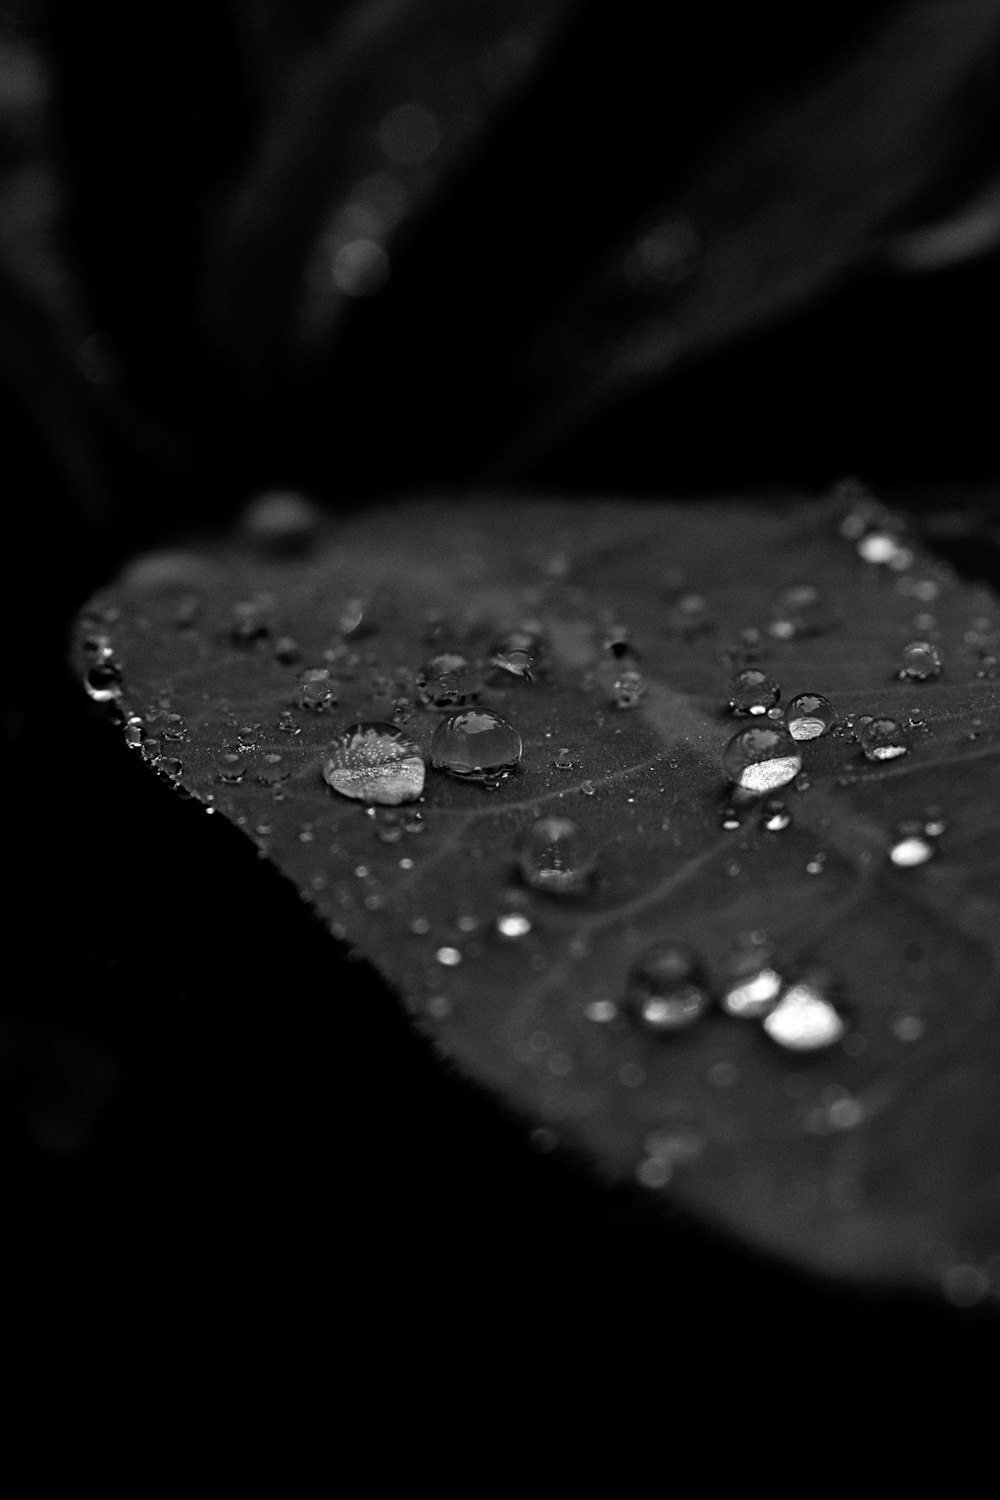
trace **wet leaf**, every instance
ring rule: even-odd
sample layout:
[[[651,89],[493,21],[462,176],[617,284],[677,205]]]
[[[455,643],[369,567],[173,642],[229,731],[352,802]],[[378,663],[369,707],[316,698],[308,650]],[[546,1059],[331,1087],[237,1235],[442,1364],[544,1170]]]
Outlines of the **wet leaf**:
[[[941,1287],[957,1302],[996,1296],[1000,1229],[997,1110],[1000,865],[1000,682],[982,665],[998,642],[998,603],[894,531],[894,565],[867,561],[840,531],[841,501],[787,508],[539,502],[499,497],[388,506],[319,534],[306,557],[279,552],[249,534],[209,551],[158,554],[137,561],[83,614],[75,659],[81,675],[103,654],[122,673],[91,676],[137,751],[181,790],[237,824],[296,886],[330,930],[374,962],[446,1054],[536,1128],[538,1144],[577,1148],[608,1178],[625,1179],[766,1251],[845,1279]],[[634,960],[653,943],[689,945],[684,964],[719,994],[736,939],[763,931],[788,982],[818,964],[832,973],[845,1026],[838,1042],[812,1055],[784,1051],[757,1022],[688,1004],[681,1032],[645,1027],[622,1006]],[[798,744],[805,770],[782,794],[790,821],[751,798],[724,817],[723,749],[740,724],[727,706],[733,672],[757,663],[780,684],[783,704],[799,694],[825,694],[838,716],[834,730]],[[449,651],[484,667],[477,705],[510,720],[524,741],[521,767],[493,789],[430,769],[430,741],[445,712],[414,690],[425,661]],[[331,744],[352,722],[393,721],[425,752],[427,784],[419,801],[373,809],[332,793],[321,774]],[[594,876],[553,884],[524,878],[522,848],[540,817],[553,820],[541,844],[580,849]],[[898,759],[869,761],[856,740],[867,715],[897,719],[910,746]],[[918,636],[939,645],[944,670],[926,682],[898,678],[901,648]],[[518,630],[534,644],[531,679],[488,669],[498,639]],[[934,857],[909,867],[891,861],[899,823],[932,826]],[[274,644],[290,635],[302,652],[294,664]],[[789,633],[789,598],[802,613]]]

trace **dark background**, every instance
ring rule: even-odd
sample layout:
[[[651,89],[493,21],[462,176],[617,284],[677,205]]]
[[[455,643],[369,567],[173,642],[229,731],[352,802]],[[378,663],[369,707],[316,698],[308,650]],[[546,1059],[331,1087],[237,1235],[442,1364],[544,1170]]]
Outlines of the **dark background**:
[[[135,549],[226,522],[258,490],[293,484],[339,512],[401,489],[500,482],[562,491],[684,495],[816,491],[851,473],[916,513],[930,540],[974,576],[997,579],[995,336],[999,236],[957,236],[958,252],[920,275],[901,269],[904,237],[979,200],[996,174],[996,55],[984,48],[974,77],[959,79],[961,129],[905,209],[862,240],[849,268],[741,338],[721,338],[641,389],[616,388],[586,424],[542,431],[526,458],[515,440],[535,415],[534,330],[630,223],[672,194],[705,143],[865,53],[872,16],[905,15],[908,5],[801,7],[795,23],[771,7],[672,7],[664,41],[659,7],[579,3],[502,122],[416,225],[387,290],[353,310],[332,346],[303,364],[267,344],[283,330],[268,308],[245,307],[241,335],[260,363],[233,358],[208,295],[221,204],[254,173],[275,122],[276,81],[307,58],[350,4],[148,6],[54,2],[0,6],[4,224],[0,280],[0,440],[7,463],[5,743],[8,982],[0,1007],[0,1131],[12,1297],[73,1392],[85,1388],[92,1333],[149,1348],[195,1348],[210,1368],[257,1363],[269,1346],[328,1345],[360,1391],[419,1376],[421,1349],[444,1350],[451,1369],[499,1369],[510,1356],[582,1380],[573,1351],[588,1350],[605,1374],[658,1347],[692,1372],[707,1348],[778,1346],[792,1362],[847,1343],[966,1363],[994,1334],[985,1316],[901,1297],[824,1287],[682,1222],[653,1222],[640,1196],[597,1187],[583,1165],[532,1149],[523,1130],[433,1058],[364,964],[351,964],[235,831],[202,817],[132,759],[63,667],[67,624],[87,595]]]

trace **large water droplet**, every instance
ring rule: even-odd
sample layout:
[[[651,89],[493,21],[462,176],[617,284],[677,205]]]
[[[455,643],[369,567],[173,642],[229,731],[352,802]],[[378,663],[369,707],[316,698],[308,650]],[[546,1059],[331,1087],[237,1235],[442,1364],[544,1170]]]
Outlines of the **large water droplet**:
[[[773,791],[791,781],[801,768],[802,762],[796,743],[785,728],[768,723],[748,726],[737,732],[729,741],[723,754],[723,768],[728,778],[743,789],[758,794]]]
[[[901,679],[920,681],[932,680],[940,676],[943,664],[941,650],[934,644],[927,641],[912,641],[902,649],[900,669],[898,675]]]
[[[735,712],[758,716],[763,715],[776,704],[780,696],[780,688],[776,681],[759,668],[749,667],[736,673],[730,683],[730,707]]]
[[[828,995],[829,984],[826,976],[818,972],[805,976],[785,990],[778,1003],[763,1019],[764,1030],[776,1043],[789,1050],[800,1052],[816,1051],[832,1045],[841,1040],[846,1032],[845,1022]]]
[[[660,942],[650,946],[637,957],[630,972],[625,997],[626,1007],[652,1030],[665,1033],[683,1030],[695,1023],[709,1009],[710,997],[698,955],[685,943]]]
[[[798,741],[816,739],[834,725],[836,715],[829,700],[822,695],[813,693],[802,693],[792,699],[785,711],[785,723],[794,740]]]
[[[524,881],[535,890],[556,895],[583,895],[590,889],[597,864],[597,851],[591,840],[569,819],[552,816],[538,819],[529,830],[522,843],[519,854],[519,868]]]
[[[331,788],[345,797],[385,805],[395,805],[416,799],[424,790],[425,768],[423,757],[417,744],[394,725],[375,721],[351,725],[343,731],[322,768],[323,778]]]
[[[896,721],[887,717],[875,717],[862,725],[858,737],[865,756],[871,761],[883,761],[893,759],[907,753],[908,744],[904,731]]]
[[[436,728],[431,744],[433,766],[459,778],[495,784],[513,771],[520,761],[522,750],[521,737],[508,721],[492,710],[467,709],[447,716]]]

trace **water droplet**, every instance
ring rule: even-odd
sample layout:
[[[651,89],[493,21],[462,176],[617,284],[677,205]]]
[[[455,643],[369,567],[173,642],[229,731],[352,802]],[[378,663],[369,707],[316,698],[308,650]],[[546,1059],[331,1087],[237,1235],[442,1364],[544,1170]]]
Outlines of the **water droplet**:
[[[909,827],[897,829],[897,839],[890,851],[890,859],[893,864],[902,868],[909,868],[919,866],[932,858],[935,851],[933,843],[926,837],[918,825],[916,829]]]
[[[778,1001],[784,982],[774,963],[774,951],[762,933],[753,932],[738,941],[729,956],[725,968],[725,977],[720,997],[721,1008],[729,1015],[741,1018],[758,1018],[767,1014]]]
[[[729,741],[723,754],[723,769],[728,778],[743,789],[755,793],[766,793],[785,785],[793,779],[801,769],[802,761],[796,743],[785,728],[768,723],[748,726],[737,732]]]
[[[596,795],[596,788],[594,784],[591,780],[586,780],[581,783],[580,788],[581,794],[590,797]]]
[[[351,725],[343,731],[322,768],[323,778],[332,789],[349,798],[384,805],[395,805],[416,799],[424,790],[425,768],[423,757],[417,744],[394,725],[376,721]]]
[[[513,939],[525,936],[532,930],[531,920],[522,912],[507,912],[499,915],[496,922],[497,930],[502,936]]]
[[[630,972],[625,997],[625,1005],[650,1029],[666,1033],[686,1029],[699,1019],[709,1007],[710,997],[698,957],[687,944],[660,942],[650,946],[637,957]]]
[[[270,618],[271,600],[265,597],[260,597],[255,599],[238,602],[233,606],[230,633],[231,639],[235,644],[244,646],[253,644],[265,638],[270,634],[271,624]]]
[[[360,598],[351,598],[342,606],[337,619],[337,628],[342,636],[351,638],[371,634],[375,628],[372,622],[365,601]]]
[[[241,518],[241,528],[246,536],[261,546],[277,551],[301,551],[314,537],[320,525],[321,513],[314,503],[298,492],[278,490],[263,493],[250,502]]]
[[[519,850],[519,869],[524,880],[533,889],[554,895],[569,896],[585,894],[591,887],[597,864],[597,849],[570,819],[559,817],[545,817],[536,821],[527,832]]]
[[[814,584],[803,583],[792,586],[783,591],[775,606],[773,615],[768,629],[772,637],[782,640],[790,640],[818,634],[828,629],[833,622],[830,607],[819,589]]]
[[[811,740],[819,737],[835,724],[835,713],[829,700],[821,694],[804,693],[798,695],[790,701],[785,712],[785,722],[789,732],[796,741]]]
[[[899,677],[904,680],[925,681],[932,680],[940,676],[943,664],[941,650],[934,644],[927,641],[914,641],[907,644],[902,650]]]
[[[514,677],[529,681],[533,681],[533,656],[526,650],[518,648],[495,651],[490,658],[490,665],[499,671]]]
[[[274,644],[274,657],[280,663],[286,665],[295,664],[301,660],[302,652],[297,642],[289,635],[278,637]]]
[[[438,962],[444,966],[449,967],[454,967],[461,963],[462,959],[461,951],[455,947],[446,945],[437,949],[435,956]]]
[[[667,623],[669,628],[684,635],[694,635],[714,628],[714,622],[711,618],[707,602],[703,596],[695,593],[689,593],[684,595],[671,606],[667,613]]]
[[[608,1023],[616,1019],[618,1012],[618,1007],[611,999],[597,999],[588,1003],[585,1008],[584,1013],[587,1019],[597,1023]]]
[[[817,974],[804,977],[784,991],[778,1003],[763,1019],[764,1030],[776,1043],[789,1050],[801,1052],[816,1051],[834,1044],[842,1039],[847,1031],[844,1020],[828,996],[826,978]]]
[[[886,717],[876,717],[862,724],[858,738],[866,758],[873,761],[882,761],[894,759],[908,752],[908,743],[903,730],[896,720]]]
[[[230,752],[222,755],[218,777],[219,781],[229,784],[237,784],[243,781],[246,773],[246,764],[238,754]]]
[[[857,543],[857,551],[862,560],[871,564],[889,567],[900,572],[910,566],[913,560],[913,553],[894,532],[886,530],[874,530],[863,536]]]
[[[569,747],[561,747],[558,751],[556,756],[551,763],[553,768],[561,770],[571,770],[576,769],[578,763],[575,760]]]
[[[434,767],[459,778],[496,784],[516,768],[521,758],[522,744],[519,734],[507,720],[491,710],[468,709],[447,716],[436,728],[431,743],[432,762]]]
[[[377,294],[387,284],[391,271],[391,261],[385,247],[376,240],[365,237],[350,240],[338,246],[333,252],[330,263],[331,274],[337,287],[344,295],[354,297],[365,297]]]
[[[813,876],[822,874],[824,870],[827,856],[824,852],[820,851],[806,864],[806,873]]]
[[[911,1015],[903,1015],[895,1018],[891,1028],[894,1036],[899,1040],[905,1042],[913,1042],[919,1039],[925,1032],[925,1024],[919,1017]]]
[[[606,688],[611,705],[618,709],[625,710],[636,708],[646,696],[647,684],[641,672],[635,667],[626,667],[612,672],[605,677],[602,673],[598,674]]]
[[[982,1269],[970,1264],[961,1264],[950,1267],[944,1274],[941,1281],[942,1291],[947,1301],[955,1307],[967,1309],[984,1302],[990,1293],[990,1278]]]
[[[458,707],[479,698],[482,688],[482,682],[479,674],[461,654],[448,652],[435,656],[422,667],[417,675],[417,690],[419,699],[425,706],[444,707]]]
[[[780,698],[780,686],[766,673],[758,668],[748,667],[735,674],[730,683],[730,708],[737,713],[744,713],[758,716],[764,715]]]
[[[89,668],[84,677],[84,689],[93,701],[103,703],[111,702],[121,696],[122,688],[122,675],[120,667],[111,660],[103,660],[96,663]]]
[[[785,802],[780,798],[772,796],[766,798],[761,809],[761,822],[766,831],[772,832],[783,831],[792,824],[792,816]]]
[[[323,712],[337,703],[336,688],[328,668],[314,668],[303,673],[300,682],[299,696],[302,707],[316,713]]]
[[[139,748],[143,745],[145,738],[145,730],[141,718],[136,715],[128,717],[124,730],[125,740],[129,748]]]

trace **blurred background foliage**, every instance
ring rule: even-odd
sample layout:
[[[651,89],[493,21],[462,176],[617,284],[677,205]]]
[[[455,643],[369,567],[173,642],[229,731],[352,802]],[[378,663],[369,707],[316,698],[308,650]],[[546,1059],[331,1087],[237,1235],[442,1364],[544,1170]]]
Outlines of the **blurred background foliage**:
[[[67,622],[84,597],[134,548],[231,517],[261,489],[294,485],[339,511],[399,489],[493,485],[655,496],[817,490],[851,472],[919,511],[926,534],[966,568],[996,578],[999,540],[993,331],[1000,269],[1000,8],[986,0],[846,0],[836,7],[650,6],[631,0],[185,0],[168,7],[104,0],[6,0],[0,7],[0,428],[5,456],[10,660],[4,706],[6,785],[17,789],[7,840],[19,892],[11,917],[34,977],[0,1012],[0,1069],[10,1181],[41,1203],[33,1245],[88,1222],[95,1265],[128,1183],[143,1182],[127,1237],[135,1267],[167,1240],[193,1283],[209,1273],[189,1245],[192,1223],[215,1273],[272,1193],[294,1239],[317,1238],[315,1184],[330,1177],[329,1043],[305,975],[365,1000],[333,1046],[378,1054],[392,1108],[358,1135],[364,1080],[337,1102],[339,1202],[354,1230],[359,1267],[396,1213],[373,1206],[382,1193],[494,1261],[536,1233],[564,1251],[588,1237],[592,1256],[663,1259],[661,1241],[639,1242],[574,1179],[538,1159],[458,1083],[440,1080],[371,978],[337,958],[283,890],[222,829],[208,831],[114,748],[61,666]],[[735,1315],[818,1312],[815,1295],[760,1267],[735,1272],[727,1247],[689,1246],[679,1229],[672,1262]],[[419,1273],[434,1282],[439,1263],[427,1248]],[[249,915],[261,937],[245,951]]]

